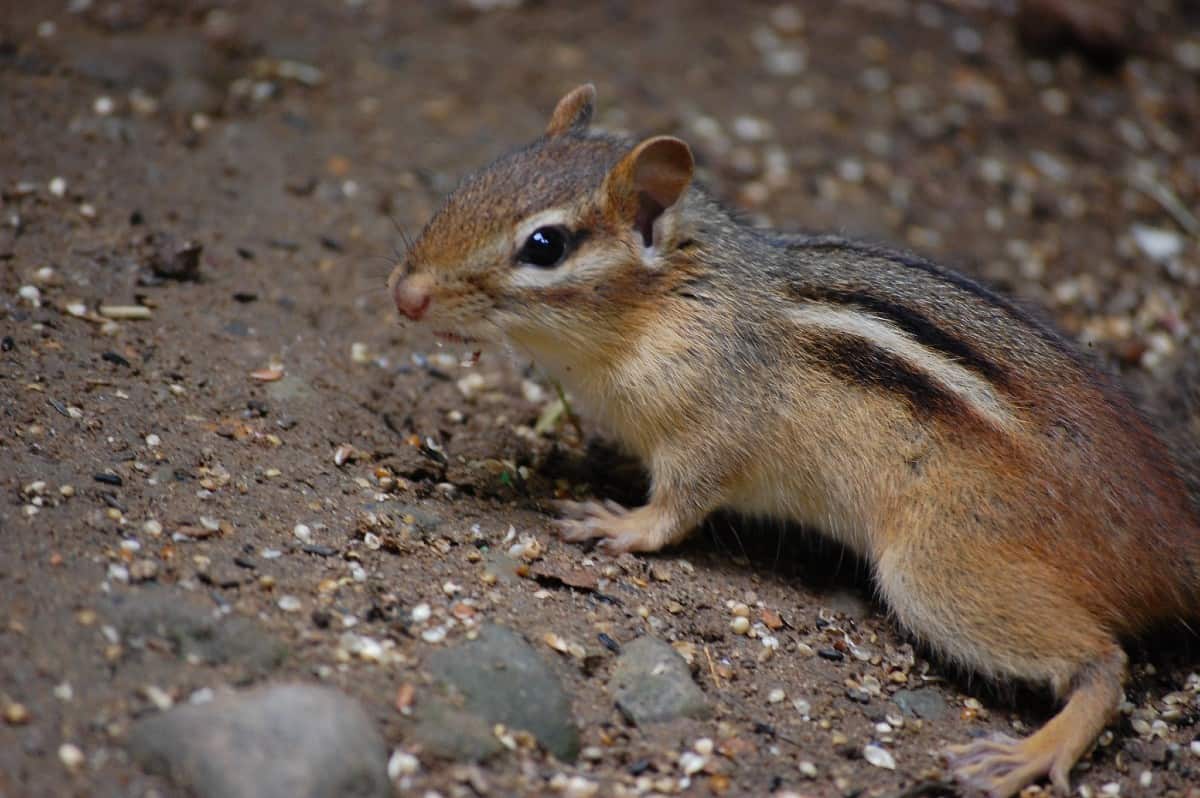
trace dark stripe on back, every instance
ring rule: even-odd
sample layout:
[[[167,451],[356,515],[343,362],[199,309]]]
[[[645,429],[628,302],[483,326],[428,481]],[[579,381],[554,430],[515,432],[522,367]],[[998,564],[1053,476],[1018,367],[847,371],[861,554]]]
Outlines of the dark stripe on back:
[[[965,341],[946,332],[920,313],[895,302],[861,291],[849,289],[827,288],[790,284],[791,295],[798,299],[822,301],[842,305],[852,306],[890,321],[925,347],[938,351],[961,363],[986,379],[1002,387],[1008,385],[1008,373],[1004,368],[985,357]]]
[[[803,348],[812,353],[814,366],[826,368],[837,377],[851,384],[896,396],[906,402],[915,416],[926,419],[937,416],[958,421],[968,418],[975,419],[979,418],[960,397],[912,364],[863,338],[851,334],[826,332],[806,328],[803,332]]]
[[[1078,365],[1085,365],[1078,350],[1070,344],[1051,326],[1008,298],[957,272],[937,265],[917,255],[871,244],[844,239],[833,236],[798,236],[778,238],[776,242],[788,247],[808,249],[845,250],[861,255],[879,258],[912,269],[919,270],[942,280],[997,308],[1033,329],[1041,338]]]

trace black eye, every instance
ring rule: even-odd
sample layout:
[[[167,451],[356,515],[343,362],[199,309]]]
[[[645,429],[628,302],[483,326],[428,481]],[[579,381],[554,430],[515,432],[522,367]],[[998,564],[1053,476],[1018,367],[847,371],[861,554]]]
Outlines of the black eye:
[[[543,268],[551,268],[561,263],[567,253],[569,238],[568,234],[563,228],[552,226],[545,226],[537,229],[528,237],[517,256],[519,262]]]

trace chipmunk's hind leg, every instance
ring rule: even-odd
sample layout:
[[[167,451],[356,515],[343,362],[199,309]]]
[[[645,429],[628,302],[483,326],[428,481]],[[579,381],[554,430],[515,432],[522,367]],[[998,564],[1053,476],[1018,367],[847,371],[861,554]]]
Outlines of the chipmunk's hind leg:
[[[1032,555],[1018,544],[993,541],[989,549],[981,550],[978,540],[947,527],[886,541],[875,562],[878,585],[891,610],[903,625],[955,663],[991,677],[1051,686],[1067,705],[1041,729],[1025,740],[985,740],[949,750],[951,771],[965,784],[997,798],[1005,798],[1048,775],[1058,789],[1067,791],[1071,769],[1119,709],[1126,670],[1125,654],[1091,608],[1078,601],[1070,586],[1076,580],[1068,565]]]
[[[1065,707],[1036,733],[1022,740],[1007,738],[980,741],[947,749],[948,763],[954,774],[963,783],[996,798],[1007,798],[1026,786],[1048,774],[1056,790],[1065,795],[1070,793],[1069,775],[1072,768],[1116,713],[1123,697],[1122,687],[1126,670],[1126,656],[1115,646],[1107,655],[1082,667],[1071,688]]]

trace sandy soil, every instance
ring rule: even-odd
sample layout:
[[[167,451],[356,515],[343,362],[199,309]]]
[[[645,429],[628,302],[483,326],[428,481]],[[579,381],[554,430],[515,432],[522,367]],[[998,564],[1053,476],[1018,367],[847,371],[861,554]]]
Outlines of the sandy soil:
[[[417,795],[550,793],[557,773],[579,774],[602,784],[679,785],[679,754],[706,736],[718,747],[688,794],[892,795],[943,776],[937,750],[977,734],[1033,728],[1052,710],[1045,697],[973,684],[917,650],[872,603],[862,570],[819,541],[717,519],[677,552],[615,560],[553,539],[547,501],[565,491],[637,501],[641,477],[583,421],[584,443],[567,427],[531,430],[554,392],[528,364],[491,350],[474,366],[399,326],[382,286],[404,232],[413,233],[462,174],[537,134],[560,94],[587,79],[600,89],[600,125],[677,134],[693,142],[707,178],[749,217],[790,229],[829,230],[898,242],[946,261],[1036,304],[1129,380],[1180,445],[1188,441],[1187,372],[1197,361],[1200,296],[1200,16],[1166,0],[1144,4],[1119,44],[1120,64],[1099,66],[1071,49],[1033,55],[1018,43],[1009,2],[857,0],[836,5],[654,3],[528,4],[480,13],[467,2],[115,0],[90,3],[3,3],[0,23],[0,631],[0,795],[173,795],[176,789],[132,764],[123,744],[135,719],[205,688],[265,679],[325,680],[363,701],[393,747],[421,754],[401,707],[428,682],[421,661],[481,618],[511,626],[538,642],[550,631],[590,652],[582,663],[546,648],[571,692],[587,755],[571,766],[522,750],[475,769],[424,759],[404,787]],[[1193,795],[1200,778],[1198,648],[1154,642],[1137,651],[1127,711],[1075,779],[1090,794]],[[178,599],[253,619],[291,652],[269,675],[178,659],[160,645],[132,646],[111,625],[114,598],[156,586]],[[610,657],[597,634],[623,642],[648,631],[685,644],[717,715],[643,731],[624,724],[604,687]],[[890,694],[919,687],[945,701],[937,719],[903,718]],[[731,602],[745,602],[781,643],[772,657],[760,639],[731,631]],[[520,570],[505,552],[525,535],[541,542],[541,559]],[[387,646],[384,663],[354,654],[347,631]],[[553,576],[593,573],[615,603]],[[894,755],[894,771],[860,758],[872,740]]]

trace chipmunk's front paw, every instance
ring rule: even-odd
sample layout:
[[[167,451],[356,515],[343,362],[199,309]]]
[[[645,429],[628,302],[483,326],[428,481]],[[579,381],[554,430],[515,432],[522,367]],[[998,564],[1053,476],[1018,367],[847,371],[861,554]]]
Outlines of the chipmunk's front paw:
[[[554,503],[562,516],[555,524],[556,531],[565,541],[578,542],[599,538],[601,547],[612,553],[655,550],[660,547],[654,544],[652,534],[652,518],[647,517],[647,507],[631,511],[616,502],[607,500],[603,502],[591,501],[582,502],[562,501]]]
[[[604,502],[590,501],[580,502],[564,500],[553,503],[562,517],[553,524],[562,539],[572,542],[579,542],[608,536],[606,530],[628,514],[628,509],[608,499]]]

